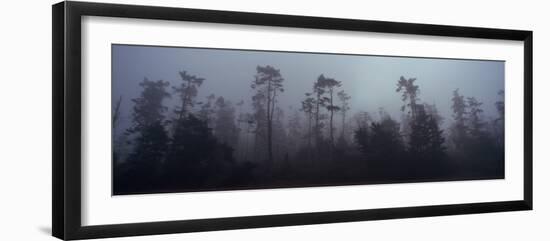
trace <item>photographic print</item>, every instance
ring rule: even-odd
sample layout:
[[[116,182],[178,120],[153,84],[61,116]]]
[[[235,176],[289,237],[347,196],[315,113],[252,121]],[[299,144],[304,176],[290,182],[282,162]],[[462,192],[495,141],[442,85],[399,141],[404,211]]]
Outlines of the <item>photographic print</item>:
[[[252,189],[378,184],[489,179],[504,179],[504,60],[490,60],[433,58],[417,56],[389,56],[180,47],[112,44],[112,139],[113,195]]]

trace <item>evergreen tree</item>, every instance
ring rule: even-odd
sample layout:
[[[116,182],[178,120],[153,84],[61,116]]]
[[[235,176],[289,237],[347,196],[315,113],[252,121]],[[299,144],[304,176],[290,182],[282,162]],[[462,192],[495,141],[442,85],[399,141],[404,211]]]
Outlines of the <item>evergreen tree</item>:
[[[334,128],[333,121],[334,113],[339,111],[340,107],[336,105],[335,101],[336,95],[336,89],[341,86],[341,82],[336,80],[332,78],[327,78],[321,75],[317,83],[319,88],[323,89],[327,96],[323,97],[323,103],[325,103],[324,107],[326,108],[329,113],[329,129],[330,153],[332,156],[332,150],[334,147]]]
[[[411,127],[411,134],[409,140],[409,151],[411,155],[420,159],[436,160],[444,155],[445,148],[443,145],[444,141],[443,132],[440,128],[436,118],[426,113],[424,105],[417,105],[415,109],[416,110],[415,119],[412,120]]]
[[[202,103],[202,104],[198,113],[198,117],[203,120],[205,120],[210,128],[213,128],[214,124],[214,115],[216,111],[215,108],[215,104],[216,96],[213,94],[211,94],[206,97],[206,101]]]
[[[181,100],[181,105],[175,110],[178,115],[178,119],[182,119],[190,110],[195,104],[194,99],[197,95],[198,89],[202,84],[204,82],[204,78],[198,77],[197,76],[188,74],[186,71],[180,71],[179,73],[182,83],[178,86],[172,88],[179,96]]]
[[[458,150],[462,150],[468,141],[468,132],[466,124],[467,116],[467,105],[463,96],[459,94],[459,90],[457,89],[453,90],[452,106],[454,122],[451,128],[451,140],[454,147]]]
[[[503,92],[502,90],[498,92],[499,97],[503,99],[496,102],[495,101],[495,106],[497,110],[498,114],[498,116],[494,121],[494,125],[497,144],[499,146],[503,149],[504,143],[504,131],[505,117],[504,94],[504,90]]]
[[[252,132],[254,138],[252,147],[253,149],[253,159],[265,158],[267,154],[267,131],[266,104],[266,95],[261,91],[257,91],[252,97],[252,101],[253,113],[250,115],[251,119],[249,119],[249,127],[254,127]]]
[[[370,115],[366,112],[359,112],[354,115],[354,119],[356,124],[356,129],[353,134],[354,141],[360,151],[365,154],[369,152],[368,151],[370,146],[370,126],[369,124],[371,121]]]
[[[279,69],[275,69],[274,67],[268,65],[266,66],[256,66],[257,73],[253,82],[251,88],[255,90],[265,98],[265,117],[267,124],[267,158],[270,165],[273,163],[273,125],[274,115],[277,99],[278,94],[284,91],[282,82],[283,83],[284,79],[281,75]]]
[[[132,116],[132,126],[127,129],[127,133],[135,137],[133,141],[133,149],[127,159],[128,181],[134,183],[126,187],[140,187],[151,188],[154,183],[155,175],[165,154],[168,142],[168,136],[163,124],[164,118],[164,114],[167,109],[163,104],[163,100],[170,96],[165,90],[169,83],[161,80],[155,81],[150,81],[146,78],[139,84],[143,89],[139,97],[131,100],[134,104]]]
[[[406,103],[401,107],[401,111],[405,111],[408,106],[409,108],[408,114],[412,116],[412,119],[415,119],[417,111],[416,112],[417,103],[418,99],[419,89],[418,85],[415,85],[416,78],[412,78],[406,79],[405,77],[401,76],[399,80],[398,80],[396,92],[403,92],[402,95],[402,101]]]
[[[342,90],[338,92],[338,97],[341,103],[340,110],[340,111],[342,115],[342,120],[341,137],[345,142],[346,138],[346,115],[349,110],[350,110],[350,106],[349,101],[351,98],[344,90]]]
[[[382,117],[381,122],[372,122],[368,131],[364,129],[359,129],[355,135],[357,143],[360,145],[360,149],[369,159],[379,161],[394,161],[398,159],[404,151],[404,147],[399,129],[400,129],[400,124],[392,119],[389,115]]]
[[[196,186],[200,187],[203,183],[205,178],[203,174],[207,166],[214,164],[209,162],[217,161],[215,153],[218,151],[218,144],[206,122],[196,117],[192,114],[188,114],[181,119],[176,120],[175,127],[171,142],[171,148],[167,156],[164,171],[169,185],[174,188]]]
[[[324,75],[320,75],[317,79],[313,86],[313,93],[312,93],[314,100],[314,121],[315,119],[314,125],[314,129],[313,131],[315,144],[317,151],[317,156],[321,156],[319,153],[321,149],[322,133],[323,124],[322,121],[324,117],[321,111],[323,106],[325,106],[325,100],[323,97],[325,93],[325,90],[323,86],[323,83],[325,79]]]
[[[468,97],[467,100],[468,110],[469,108],[468,117],[468,126],[469,134],[474,138],[479,138],[485,135],[487,135],[485,128],[487,123],[483,120],[481,116],[483,112],[483,108],[482,110],[481,107],[483,103],[478,101],[477,100],[476,98],[472,97]]]
[[[223,97],[219,97],[216,101],[217,112],[216,113],[215,126],[214,131],[215,135],[220,142],[226,144],[235,148],[238,143],[238,130],[237,126],[235,122],[235,110],[230,101],[226,101]]]
[[[311,93],[305,93],[306,97],[301,103],[302,105],[301,110],[305,113],[307,121],[307,132],[305,137],[307,140],[307,146],[308,160],[311,161],[312,155],[311,151],[312,147],[312,139],[313,135],[312,122],[315,116],[315,98],[313,98]]]

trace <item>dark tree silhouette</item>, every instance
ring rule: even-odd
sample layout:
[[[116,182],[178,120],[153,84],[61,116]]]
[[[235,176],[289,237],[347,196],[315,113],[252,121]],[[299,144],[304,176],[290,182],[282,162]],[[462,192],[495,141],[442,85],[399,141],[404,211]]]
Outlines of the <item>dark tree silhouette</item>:
[[[119,143],[117,143],[118,135],[117,130],[118,132],[118,127],[120,115],[120,108],[122,100],[122,96],[120,96],[117,102],[116,102],[114,111],[112,117],[112,137],[111,137],[113,141],[112,144],[118,148],[113,148],[113,162],[117,163],[119,159],[119,154],[117,150],[121,148],[120,147]]]
[[[211,94],[206,97],[206,101],[202,103],[200,104],[202,104],[198,113],[198,117],[203,120],[207,122],[208,126],[212,128],[214,125],[214,115],[216,111],[215,108],[215,104],[216,96],[213,94]]]
[[[180,107],[176,111],[178,114],[178,119],[182,119],[189,110],[188,109],[193,107],[195,103],[194,99],[197,95],[198,89],[202,84],[204,82],[204,78],[198,77],[197,76],[188,74],[186,71],[180,71],[179,74],[181,78],[181,82],[180,86],[173,87],[174,91],[179,95],[182,103]]]
[[[360,151],[365,154],[368,154],[370,149],[370,134],[369,136],[370,131],[368,127],[366,126],[360,126],[354,133],[354,140],[356,144],[357,144]]]
[[[400,124],[392,119],[389,115],[385,115],[380,122],[372,122],[369,129],[363,127],[357,130],[354,135],[356,143],[359,145],[360,149],[367,158],[378,161],[395,161],[400,157],[404,151],[404,147],[401,135],[399,131],[400,127]]]
[[[267,158],[269,163],[272,164],[273,162],[273,139],[272,135],[273,127],[273,118],[277,100],[277,94],[284,91],[282,82],[284,81],[280,73],[280,70],[274,68],[274,67],[268,65],[266,66],[256,66],[257,73],[253,82],[251,88],[262,94],[265,99],[265,107],[266,113],[265,117],[267,124]]]
[[[341,137],[345,142],[346,132],[346,115],[349,110],[350,110],[350,106],[349,101],[351,98],[344,90],[340,90],[337,95],[341,103],[340,110],[340,111],[342,115],[342,124],[341,133]]]
[[[407,106],[410,109],[408,113],[412,116],[412,119],[415,119],[417,111],[416,110],[417,105],[416,103],[418,100],[419,89],[418,85],[415,85],[416,78],[412,78],[406,79],[405,77],[401,76],[399,80],[398,80],[396,92],[403,92],[402,95],[402,101],[406,103],[401,107],[402,112],[403,110],[404,112]]]
[[[288,128],[285,128],[285,115],[284,111],[280,107],[276,107],[273,118],[272,135],[273,140],[272,140],[274,160],[283,160],[283,158],[288,158],[289,152],[289,148],[288,146],[289,142],[287,132]]]
[[[211,163],[219,160],[217,157],[221,156],[223,161],[225,159],[231,161],[231,153],[232,149],[224,146],[219,149],[219,145],[205,121],[196,118],[192,113],[178,120],[174,132],[172,139],[172,147],[167,156],[164,169],[170,188],[202,186],[206,178],[204,174],[208,167],[218,163]],[[223,174],[218,172],[218,176]]]
[[[134,104],[132,116],[132,126],[126,131],[130,135],[135,136],[133,143],[133,150],[129,155],[123,168],[127,171],[118,173],[125,176],[125,181],[119,182],[120,186],[114,187],[119,189],[132,190],[133,187],[139,187],[147,189],[153,187],[155,178],[168,145],[168,137],[165,129],[163,125],[164,117],[164,113],[167,109],[163,104],[163,100],[170,96],[165,90],[169,83],[161,80],[157,81],[151,81],[144,79],[140,84],[143,90],[138,98],[132,99]]]
[[[504,118],[504,100],[500,100],[500,101],[495,102],[495,106],[497,109],[499,116],[498,115],[498,120],[502,120],[503,122]],[[504,99],[504,91],[502,90],[501,89],[498,93],[499,96]]]
[[[226,101],[223,97],[218,97],[215,104],[217,108],[215,124],[214,131],[215,135],[220,142],[235,148],[238,143],[238,128],[235,122],[235,110],[230,101]]]
[[[503,152],[498,148],[497,143],[494,138],[490,133],[488,127],[488,122],[483,119],[482,116],[483,110],[481,109],[482,103],[473,97],[468,97],[467,100],[468,109],[469,109],[467,122],[469,134],[469,142],[467,147],[465,153],[469,154],[470,158],[476,161],[475,165],[478,167],[494,169],[495,165],[495,161],[503,160]]]
[[[481,107],[483,103],[478,101],[477,100],[476,98],[472,97],[468,97],[467,100],[468,110],[469,108],[468,117],[468,129],[472,137],[477,138],[486,135],[485,128],[487,124],[486,122],[482,120],[481,113],[482,115],[483,111]]]
[[[120,107],[122,100],[122,96],[120,96],[116,103],[115,108],[113,113],[112,122],[113,129],[116,129],[116,127],[118,124],[120,116]]]
[[[497,94],[504,100],[500,100],[494,103],[498,113],[498,117],[494,120],[494,130],[496,137],[497,145],[501,147],[503,150],[504,142],[504,138],[505,116],[504,95],[504,91],[500,90]]]
[[[410,131],[408,142],[408,152],[419,160],[433,160],[442,158],[445,152],[443,132],[444,131],[440,130],[438,116],[434,115],[437,111],[434,106],[418,104],[419,86],[414,84],[416,78],[405,79],[402,75],[398,81],[396,92],[403,92],[401,100],[405,103],[400,110],[405,111],[408,106],[409,110],[408,115],[410,118],[408,119]],[[428,113],[427,109],[432,113]]]
[[[139,85],[144,89],[139,97],[131,100],[134,104],[132,116],[132,127],[127,131],[131,133],[139,132],[143,128],[145,128],[155,123],[163,122],[165,116],[164,115],[167,109],[163,104],[164,99],[170,97],[170,94],[165,89],[170,83],[161,80],[155,81],[149,81],[146,77]]]
[[[316,102],[311,93],[306,93],[305,95],[306,97],[301,103],[302,106],[301,109],[305,114],[307,119],[307,132],[305,138],[306,136],[307,142],[307,156],[309,161],[311,161],[312,155],[312,136],[313,138],[312,120],[314,119]]]
[[[250,115],[251,119],[249,119],[249,126],[254,126],[253,132],[254,136],[253,145],[253,159],[265,158],[267,154],[267,120],[266,115],[267,117],[265,106],[266,108],[266,98],[265,94],[261,91],[257,91],[252,97],[252,105],[254,112]]]
[[[465,101],[464,96],[460,95],[458,88],[453,91],[452,105],[453,115],[454,122],[451,127],[451,140],[454,147],[458,150],[462,150],[466,144],[468,140],[467,141],[467,136],[468,132],[466,124],[467,116],[467,106]]]
[[[327,78],[321,75],[318,81],[318,87],[324,89],[327,96],[323,97],[323,103],[325,103],[324,107],[327,109],[330,114],[329,117],[329,135],[330,147],[329,145],[331,155],[333,154],[334,142],[334,128],[333,121],[334,113],[340,110],[340,107],[335,104],[336,93],[336,89],[341,86],[341,82],[336,80],[332,78]]]
[[[322,121],[323,117],[321,109],[325,104],[323,96],[325,94],[325,90],[323,86],[324,79],[325,79],[324,75],[320,75],[316,81],[313,86],[313,91],[312,95],[315,97],[314,102],[315,110],[314,108],[315,118],[315,123],[313,132],[315,144],[317,151],[316,153],[318,157],[319,155],[322,138],[322,134],[321,136],[323,125]]]
[[[289,152],[292,156],[293,155],[295,154],[302,143],[303,133],[302,129],[302,125],[299,111],[292,108],[289,110],[293,112],[292,113],[288,121],[287,126],[287,130],[288,141],[287,141]]]
[[[436,160],[441,158],[444,156],[445,148],[443,145],[444,141],[443,133],[440,129],[436,118],[426,113],[424,105],[416,105],[416,113],[411,125],[411,134],[409,140],[409,152],[420,160]]]

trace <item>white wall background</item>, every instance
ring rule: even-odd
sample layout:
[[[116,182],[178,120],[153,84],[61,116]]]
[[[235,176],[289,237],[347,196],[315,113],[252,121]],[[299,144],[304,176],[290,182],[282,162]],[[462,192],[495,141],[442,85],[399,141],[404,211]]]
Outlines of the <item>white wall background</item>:
[[[550,86],[544,71],[550,63],[547,56],[550,52],[550,17],[546,14],[550,8],[544,1],[478,1],[472,0],[450,1],[424,0],[408,1],[404,0],[366,1],[340,0],[336,1],[294,0],[261,1],[255,0],[178,0],[111,0],[107,2],[258,12],[410,22],[534,30],[534,106],[535,110],[534,127],[534,211],[376,221],[212,232],[123,238],[113,240],[334,240],[544,240],[550,240],[550,187],[549,162],[547,156],[545,135],[550,134],[550,112],[545,104],[548,100],[545,93]],[[0,240],[55,240],[50,236],[51,226],[51,5],[55,1],[29,0],[4,3],[0,11],[0,189]]]

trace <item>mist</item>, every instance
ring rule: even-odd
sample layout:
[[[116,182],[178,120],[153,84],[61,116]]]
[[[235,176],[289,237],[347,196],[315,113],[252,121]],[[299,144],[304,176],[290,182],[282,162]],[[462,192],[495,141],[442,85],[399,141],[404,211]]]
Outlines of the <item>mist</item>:
[[[114,195],[122,194],[314,186],[484,179],[504,178],[504,62],[495,60],[475,60],[414,57],[357,55],[329,53],[309,53],[128,45],[114,44],[112,48],[112,83]]]
[[[453,91],[458,88],[463,96],[475,96],[483,104],[482,109],[486,117],[497,116],[497,111],[493,104],[503,99],[497,93],[504,88],[504,61],[463,60],[408,57],[364,56],[333,54],[321,54],[231,50],[121,45],[113,45],[112,73],[113,83],[112,98],[116,99],[122,96],[121,111],[121,126],[127,126],[131,109],[131,99],[139,95],[140,90],[138,83],[145,78],[170,82],[171,87],[177,85],[180,81],[179,71],[185,70],[194,75],[200,76],[206,79],[198,94],[197,100],[204,100],[207,95],[214,94],[236,103],[242,100],[245,104],[245,112],[251,109],[250,100],[252,93],[250,86],[256,72],[256,66],[270,65],[280,69],[285,83],[285,90],[278,100],[278,106],[284,110],[299,109],[305,92],[311,92],[312,84],[321,73],[342,82],[342,89],[352,97],[350,101],[351,113],[365,111],[376,114],[381,107],[394,118],[398,118],[402,115],[400,96],[395,90],[397,80],[402,76],[417,79],[416,83],[421,87],[419,96],[422,102],[435,105],[443,119],[443,126],[448,127],[452,118],[451,101]],[[165,105],[175,105],[177,100],[171,97]]]

